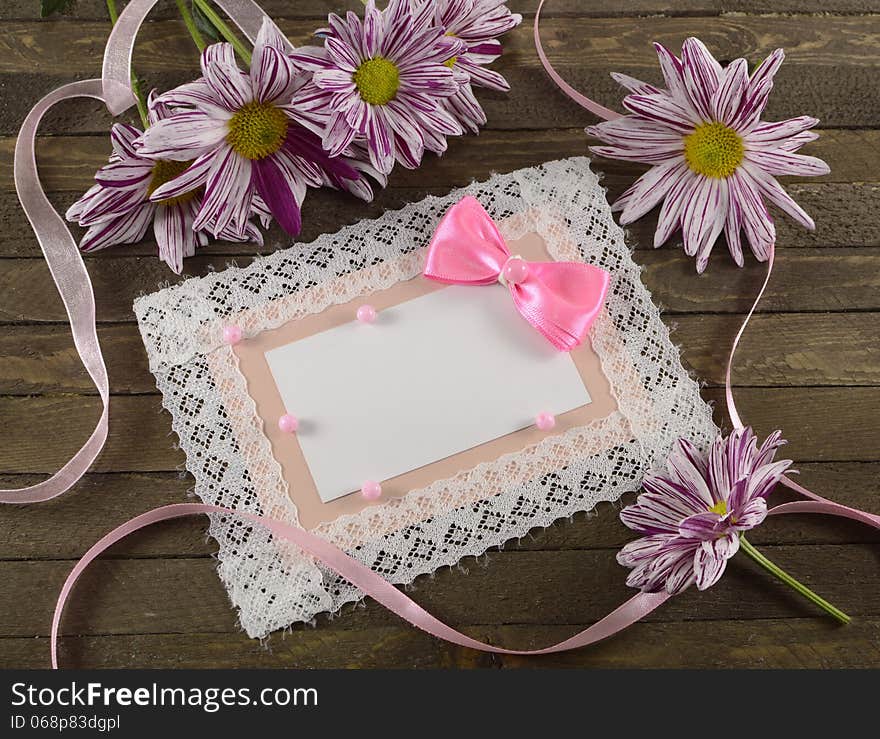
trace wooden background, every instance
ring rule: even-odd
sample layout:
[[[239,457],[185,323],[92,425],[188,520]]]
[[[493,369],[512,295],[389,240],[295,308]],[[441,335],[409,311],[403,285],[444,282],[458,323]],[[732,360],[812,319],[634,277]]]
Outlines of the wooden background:
[[[738,357],[734,383],[744,416],[762,435],[781,426],[805,484],[842,502],[878,512],[880,373],[880,130],[880,14],[878,0],[638,0],[631,2],[552,0],[544,29],[547,49],[566,79],[615,107],[621,95],[607,74],[614,69],[659,82],[651,40],[677,48],[687,35],[699,35],[722,61],[741,55],[755,62],[780,45],[788,52],[767,113],[773,119],[808,113],[822,118],[822,138],[807,150],[830,163],[831,175],[785,183],[819,225],[813,234],[780,217],[778,269]],[[625,633],[595,648],[544,658],[497,657],[450,646],[423,635],[371,603],[260,643],[244,637],[215,572],[214,547],[202,519],[160,525],[116,547],[84,576],[64,619],[62,661],[66,666],[313,667],[876,667],[880,666],[880,536],[854,523],[807,517],[770,520],[751,537],[770,557],[855,617],[850,627],[840,627],[738,556],[719,585],[702,595],[691,590]],[[86,438],[99,414],[99,401],[75,355],[62,307],[12,188],[12,155],[16,128],[39,96],[66,81],[97,76],[108,27],[102,0],[80,0],[73,16],[40,22],[36,0],[4,0],[0,14],[0,445],[0,487],[21,486],[57,469]],[[77,558],[109,528],[155,505],[185,500],[191,485],[147,366],[130,305],[135,297],[172,278],[149,242],[86,257],[98,300],[99,331],[112,380],[111,436],[105,451],[76,491],[44,505],[0,507],[0,667],[46,667],[50,618],[59,586]],[[513,647],[536,647],[561,639],[597,619],[630,594],[613,555],[631,536],[607,504],[591,516],[582,515],[416,584],[413,596],[434,613],[480,638]],[[544,77],[530,43],[532,0],[510,0],[527,21],[507,38],[505,58],[496,66],[512,83],[511,95],[481,94],[490,122],[482,136],[453,140],[443,159],[428,155],[420,171],[396,170],[389,186],[370,206],[329,192],[308,196],[303,240],[477,178],[586,151],[589,115],[568,102]],[[750,257],[740,271],[718,244],[706,275],[698,277],[678,241],[650,250],[654,213],[630,229],[636,257],[691,370],[706,383],[705,398],[718,402],[726,350],[766,271]],[[69,103],[46,120],[37,149],[44,185],[63,209],[83,191],[108,152],[109,116],[94,102]],[[166,87],[194,77],[195,51],[167,1],[142,31],[134,64],[149,86]],[[358,6],[356,0],[266,0],[263,4],[296,43],[303,43],[329,10]],[[187,275],[249,260],[251,246],[215,244],[186,262]],[[613,196],[640,171],[624,163],[596,161]],[[272,232],[266,250],[283,245],[282,235]]]

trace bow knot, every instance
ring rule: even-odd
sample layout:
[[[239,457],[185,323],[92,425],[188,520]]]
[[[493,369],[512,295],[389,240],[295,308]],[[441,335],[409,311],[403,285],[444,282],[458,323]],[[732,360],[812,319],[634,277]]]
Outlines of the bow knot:
[[[530,262],[517,255],[512,255],[496,224],[478,201],[473,196],[466,196],[448,210],[438,226],[430,243],[424,276],[447,284],[490,285],[499,282],[507,287],[520,314],[558,349],[569,352],[582,343],[604,302],[609,282],[609,273],[597,267],[579,262]]]

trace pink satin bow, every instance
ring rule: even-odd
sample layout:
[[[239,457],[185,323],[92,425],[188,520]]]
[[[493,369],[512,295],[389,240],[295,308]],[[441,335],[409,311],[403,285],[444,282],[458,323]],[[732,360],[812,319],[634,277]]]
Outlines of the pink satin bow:
[[[559,350],[570,351],[582,343],[604,302],[609,282],[609,273],[597,267],[579,262],[528,262],[518,256],[512,256],[496,224],[479,202],[473,196],[466,196],[448,210],[435,231],[430,244],[424,276],[448,284],[487,285],[499,282],[507,285],[519,313]]]

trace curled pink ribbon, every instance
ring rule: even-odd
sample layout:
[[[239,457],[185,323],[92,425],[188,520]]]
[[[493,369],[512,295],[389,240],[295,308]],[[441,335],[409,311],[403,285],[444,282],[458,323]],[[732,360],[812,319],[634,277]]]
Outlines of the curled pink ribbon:
[[[94,432],[76,455],[59,472],[43,482],[28,488],[0,491],[0,503],[38,502],[60,495],[79,480],[97,456],[106,440],[109,396],[107,373],[95,329],[95,306],[92,287],[75,242],[64,221],[52,207],[40,186],[34,154],[34,136],[44,113],[59,101],[87,96],[105,101],[112,113],[120,113],[134,102],[129,83],[131,50],[139,25],[157,0],[132,0],[121,14],[105,52],[104,78],[67,84],[44,97],[28,115],[20,131],[15,152],[15,184],[22,206],[39,242],[69,316],[75,345],[102,398],[103,412]],[[93,560],[123,537],[154,523],[199,513],[236,515],[270,529],[275,536],[293,543],[408,622],[434,636],[465,647],[502,654],[537,655],[579,648],[609,637],[642,619],[667,600],[668,594],[639,593],[589,628],[562,642],[539,650],[509,650],[472,639],[435,618],[385,579],[328,542],[293,525],[248,513],[201,504],[181,504],[159,507],[127,521],[100,539],[76,564],[63,585],[54,613],[51,632],[51,659],[53,668],[58,668],[57,647],[62,612],[77,579]],[[812,500],[778,505],[769,514],[818,513],[846,517],[880,529],[880,517],[828,501],[785,478],[782,482]],[[252,0],[216,0],[248,37],[253,39],[262,20],[263,13]],[[772,250],[765,284],[735,339],[727,369],[726,389],[728,409],[735,426],[742,425],[734,403],[730,380],[733,353],[766,287],[773,264]],[[563,84],[563,89],[580,104],[603,118],[618,115]],[[540,8],[535,20],[535,36],[542,62],[551,70],[537,35]],[[509,265],[505,259],[493,280]],[[558,85],[562,80],[555,72],[551,72]]]
[[[521,315],[559,350],[570,351],[582,343],[604,302],[609,282],[609,273],[597,267],[579,262],[528,262],[518,256],[512,256],[504,239],[494,221],[474,197],[466,196],[450,208],[441,220],[430,242],[424,275],[430,279],[450,284],[473,285],[488,285],[500,282],[507,285],[515,306]]]

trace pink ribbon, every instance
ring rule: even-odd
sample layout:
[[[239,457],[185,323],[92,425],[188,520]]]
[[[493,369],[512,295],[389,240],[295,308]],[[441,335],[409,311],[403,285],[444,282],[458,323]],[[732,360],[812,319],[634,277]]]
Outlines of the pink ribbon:
[[[880,516],[831,501],[815,493],[784,475],[780,483],[810,500],[781,504],[768,511],[770,515],[786,513],[821,513],[850,519],[880,529]],[[735,403],[731,380],[734,356],[745,330],[764,294],[769,283],[775,260],[775,243],[770,250],[765,279],[748,313],[742,323],[734,339],[728,359],[725,374],[725,395],[727,410],[734,428],[741,429],[744,425]]]
[[[66,84],[43,98],[28,115],[21,128],[15,151],[15,184],[22,206],[39,242],[67,312],[76,348],[104,403],[102,414],[90,438],[66,465],[48,480],[27,488],[0,491],[0,502],[21,503],[44,501],[61,494],[79,480],[97,456],[106,440],[109,403],[108,378],[96,332],[94,298],[91,284],[75,242],[66,225],[45,196],[38,177],[34,153],[35,132],[45,112],[58,102],[79,97],[102,99],[113,113],[120,113],[135,102],[130,87],[130,56],[136,32],[155,0],[132,0],[120,16],[105,52],[104,79]],[[462,646],[493,653],[517,655],[547,654],[586,646],[613,635],[645,617],[668,599],[669,595],[639,593],[593,625],[563,642],[538,650],[511,650],[480,642],[439,621],[387,581],[333,545],[293,525],[244,512],[201,504],[179,504],[157,508],[127,521],[99,540],[76,564],[62,587],[53,617],[51,633],[51,659],[53,668],[58,668],[57,645],[61,615],[77,578],[97,556],[122,538],[153,523],[200,513],[234,514],[268,528],[276,536],[293,543],[408,622],[434,636]],[[769,514],[822,513],[846,517],[880,528],[880,517],[828,501],[785,478],[784,483],[812,500],[778,505]],[[216,0],[252,41],[264,14],[251,0]],[[536,46],[548,72],[570,97],[601,117],[612,118],[618,115],[572,90],[551,68],[542,50],[537,30],[542,0],[535,22]],[[742,425],[734,404],[730,381],[731,366],[735,349],[769,279],[774,257],[772,251],[766,281],[734,342],[727,370],[726,392],[729,412],[735,425]],[[497,254],[492,268],[500,266],[494,280],[508,263],[499,264]],[[486,243],[503,244],[494,238],[489,228]]]
[[[110,546],[134,532],[158,522],[201,513],[233,514],[268,528],[275,536],[293,543],[343,577],[388,609],[414,626],[440,639],[462,646],[486,652],[515,655],[539,655],[575,649],[603,640],[643,618],[665,602],[670,596],[664,593],[638,593],[599,621],[568,639],[548,647],[536,650],[512,650],[485,643],[463,634],[436,618],[386,580],[330,543],[294,525],[240,511],[202,504],[170,504],[151,510],[124,523],[106,535],[87,551],[68,576],[61,590],[53,617],[51,632],[51,659],[53,670],[58,668],[57,644],[60,621],[66,601],[77,579],[93,560]]]
[[[577,262],[529,262],[517,256],[512,256],[496,224],[479,202],[473,196],[466,196],[450,208],[441,220],[430,242],[424,275],[430,279],[450,284],[473,285],[489,285],[500,281],[507,285],[515,306],[521,315],[559,350],[570,351],[583,342],[605,299],[609,282],[609,273],[595,266]]]
[[[0,503],[30,503],[46,501],[66,492],[84,475],[102,449],[107,438],[109,410],[109,384],[106,368],[96,332],[94,296],[91,283],[75,241],[64,220],[55,210],[46,197],[38,176],[35,155],[35,135],[41,119],[52,106],[59,102],[80,97],[103,99],[101,80],[94,79],[67,84],[53,91],[40,100],[29,113],[23,123],[16,143],[14,159],[14,179],[19,200],[41,248],[67,313],[76,349],[101,398],[102,412],[94,430],[80,450],[57,472],[49,478],[29,487],[0,490]]]

